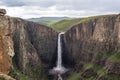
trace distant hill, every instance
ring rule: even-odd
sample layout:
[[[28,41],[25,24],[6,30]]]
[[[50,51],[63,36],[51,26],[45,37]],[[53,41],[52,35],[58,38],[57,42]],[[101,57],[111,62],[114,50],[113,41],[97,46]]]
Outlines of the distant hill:
[[[83,18],[76,18],[63,20],[57,22],[50,25],[50,27],[51,27],[58,31],[59,32],[65,32],[66,31],[75,25],[79,24],[80,23],[86,22],[99,17],[108,16],[112,16],[110,15],[101,15],[99,16],[95,16]],[[113,14],[112,13],[112,15],[113,15]]]
[[[73,26],[74,25],[79,23],[82,19],[83,18],[79,18],[75,19],[70,19],[62,20],[58,22],[52,24],[49,26],[60,32],[62,32],[63,30],[63,32],[67,30]]]
[[[53,23],[66,19],[70,18],[68,17],[42,17],[38,18],[30,18],[26,20],[31,21],[43,24],[48,26]]]

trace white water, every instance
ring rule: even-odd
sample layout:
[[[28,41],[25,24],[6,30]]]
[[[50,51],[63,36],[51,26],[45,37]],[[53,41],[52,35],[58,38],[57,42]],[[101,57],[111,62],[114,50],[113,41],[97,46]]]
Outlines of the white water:
[[[62,78],[60,74],[58,74],[58,80],[62,80]]]
[[[58,37],[58,41],[57,54],[58,52],[57,56],[57,60],[56,67],[53,68],[50,72],[50,73],[55,74],[56,74],[60,75],[60,77],[62,76],[59,74],[62,74],[66,72],[67,70],[62,64],[62,48],[61,45],[62,45],[61,41],[62,43],[61,39],[61,35],[65,33],[64,32],[60,32],[62,33],[59,33]],[[62,80],[63,79],[61,79],[61,80]]]
[[[57,58],[58,56],[57,61],[57,68],[61,68],[62,66],[62,53],[61,40],[61,35],[65,33],[62,32],[60,34],[59,32],[58,39],[58,47],[57,54],[58,52]]]

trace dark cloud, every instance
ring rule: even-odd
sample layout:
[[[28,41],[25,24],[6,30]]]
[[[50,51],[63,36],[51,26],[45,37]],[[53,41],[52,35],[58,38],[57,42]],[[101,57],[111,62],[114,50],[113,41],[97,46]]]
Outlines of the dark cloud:
[[[26,4],[24,3],[19,0],[3,0],[2,3],[4,5],[10,7],[15,7],[24,6]]]

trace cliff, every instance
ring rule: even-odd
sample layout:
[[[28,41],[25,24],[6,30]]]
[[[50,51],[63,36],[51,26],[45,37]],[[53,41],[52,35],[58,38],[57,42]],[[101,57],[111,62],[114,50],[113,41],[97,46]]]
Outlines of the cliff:
[[[14,26],[15,30],[14,28],[13,38],[14,42],[15,56],[13,59],[18,69],[22,71],[24,73],[28,75],[34,79],[42,79],[47,80],[45,79],[46,77],[44,76],[47,76],[49,68],[53,67],[55,64],[56,55],[57,41],[57,35],[58,33],[51,28],[47,27],[43,25],[32,22],[27,21],[17,18],[13,18]],[[46,75],[44,75],[45,73]]]
[[[120,36],[120,15],[107,15],[109,16],[104,16],[96,17],[93,19],[86,21],[83,22],[74,26],[69,30],[65,33],[64,38],[64,53],[63,60],[65,64],[70,63],[74,63],[71,65],[72,64],[67,64],[73,68],[73,73],[71,74],[72,78],[71,76],[68,80],[89,80],[87,79],[94,80],[119,80],[120,78],[120,77],[117,76],[120,75]]]
[[[57,37],[58,33],[51,28],[48,27],[40,24],[28,21],[18,18],[14,18],[6,16],[6,11],[3,9],[1,9],[0,12],[0,72],[7,74],[9,73],[11,76],[15,78],[20,80],[22,79],[20,75],[20,74],[24,76],[23,74],[25,74],[25,76],[27,76],[31,79],[42,79],[46,80],[48,78],[46,77],[48,74],[48,70],[54,66],[56,61]],[[13,65],[12,63],[13,61]]]
[[[120,15],[106,15],[108,16],[91,17],[80,21],[80,23],[74,26],[62,35],[63,49],[62,57],[64,66],[69,69],[69,72],[63,76],[65,80],[119,80],[120,78],[120,25]],[[52,80],[53,76],[51,77],[48,73],[50,69],[54,67],[56,63],[57,53],[57,39],[58,33],[51,28],[48,27],[40,24],[28,21],[18,18],[14,18],[7,16],[5,16],[6,12],[3,8],[0,11],[0,71],[2,74],[0,72],[0,77],[1,75],[4,77],[4,74],[8,74],[18,80]],[[5,75],[5,78],[10,78],[10,77]]]
[[[13,42],[12,38],[13,28],[13,23],[10,17],[8,16],[4,16],[6,12],[4,9],[0,9],[0,72],[5,73],[3,74],[8,74],[10,70],[12,67],[12,58],[14,55]]]

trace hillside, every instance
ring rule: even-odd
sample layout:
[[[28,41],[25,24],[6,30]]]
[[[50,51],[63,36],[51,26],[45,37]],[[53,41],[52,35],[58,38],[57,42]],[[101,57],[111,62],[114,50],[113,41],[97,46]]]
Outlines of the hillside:
[[[60,32],[64,32],[68,30],[75,25],[79,24],[80,23],[86,22],[96,18],[103,17],[110,16],[112,15],[103,15],[99,16],[95,16],[83,18],[78,18],[70,19],[62,20],[58,22],[52,24],[49,26],[53,28],[57,31]]]
[[[42,17],[38,18],[31,18],[26,20],[35,22],[49,26],[49,25],[62,20],[67,19],[70,17]]]

